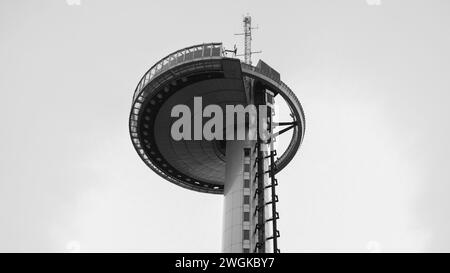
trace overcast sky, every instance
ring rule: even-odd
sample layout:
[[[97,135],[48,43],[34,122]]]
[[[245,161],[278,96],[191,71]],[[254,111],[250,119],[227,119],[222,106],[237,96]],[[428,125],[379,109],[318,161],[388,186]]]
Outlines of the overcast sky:
[[[162,179],[145,166],[133,148],[128,133],[128,118],[133,91],[143,73],[159,59],[178,49],[198,43],[223,41],[226,47],[241,46],[240,37],[232,35],[241,31],[243,14],[250,13],[259,28],[254,34],[253,45],[255,50],[264,50],[254,60],[261,58],[280,72],[283,80],[294,90],[304,107],[307,124],[305,140],[296,157],[279,176],[280,246],[282,252],[325,251],[450,251],[450,122],[450,1],[385,0],[221,1],[143,1],[81,0],[81,5],[68,5],[67,0],[25,1],[4,0],[0,2],[0,183],[0,251],[108,251],[217,252],[221,250],[222,196],[198,193],[181,188]]]

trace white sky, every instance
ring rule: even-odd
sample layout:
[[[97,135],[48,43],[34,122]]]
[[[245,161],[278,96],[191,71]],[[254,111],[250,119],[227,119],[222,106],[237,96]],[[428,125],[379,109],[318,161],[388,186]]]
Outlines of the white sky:
[[[189,191],[164,181],[145,166],[133,149],[128,133],[128,117],[133,90],[143,73],[160,58],[180,48],[203,42],[222,41],[230,48],[241,39],[233,34],[241,31],[242,14],[249,12],[260,29],[254,33],[254,50],[264,50],[258,56],[280,72],[283,80],[293,89],[304,106],[307,122],[306,136],[297,158],[279,175],[280,247],[283,252],[322,251],[450,251],[450,164],[448,140],[450,136],[450,75],[450,1],[381,0],[381,5],[368,5],[365,0],[243,1],[132,1],[82,0],[81,5],[69,6],[64,0],[22,1],[0,1],[0,133],[0,251],[182,251],[216,252],[221,250],[222,197]]]

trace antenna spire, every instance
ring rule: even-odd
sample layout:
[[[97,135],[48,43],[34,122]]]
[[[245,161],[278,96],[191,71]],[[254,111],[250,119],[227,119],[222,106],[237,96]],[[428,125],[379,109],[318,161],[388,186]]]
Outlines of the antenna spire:
[[[251,16],[247,15],[248,16],[245,16],[243,20],[244,32],[244,62],[251,65],[252,64],[251,53],[252,55],[251,48],[252,35],[251,32],[252,28],[251,27]]]
[[[237,56],[244,56],[244,63],[251,65],[252,63],[252,54],[258,53],[262,52],[260,51],[253,52],[251,49],[252,35],[252,29],[258,29],[258,27],[254,28],[251,27],[251,17],[248,13],[243,19],[243,24],[244,32],[242,33],[234,34],[237,35],[244,35],[244,54],[236,55]]]

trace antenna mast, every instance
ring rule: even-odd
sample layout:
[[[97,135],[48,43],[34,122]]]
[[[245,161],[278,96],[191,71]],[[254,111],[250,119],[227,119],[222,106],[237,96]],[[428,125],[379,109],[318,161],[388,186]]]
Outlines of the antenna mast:
[[[251,25],[251,16],[247,15],[248,16],[245,16],[243,20],[244,26],[244,51],[245,49],[244,56],[244,62],[251,65],[252,64],[251,53],[252,55],[251,48],[251,43],[252,39],[251,30],[252,30]]]
[[[252,29],[256,29],[258,28],[252,28],[251,25],[251,16],[247,14],[248,15],[244,16],[243,21],[244,33],[239,33],[234,35],[244,35],[244,54],[238,55],[235,56],[244,56],[244,63],[251,65],[252,65],[252,57],[251,59],[252,54],[257,53],[261,53],[261,51],[252,52],[251,48],[252,34]]]

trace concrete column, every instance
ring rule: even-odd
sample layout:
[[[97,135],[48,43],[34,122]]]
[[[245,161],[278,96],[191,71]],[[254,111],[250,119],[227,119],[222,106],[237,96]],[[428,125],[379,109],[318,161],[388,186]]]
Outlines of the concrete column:
[[[224,190],[224,211],[223,230],[222,251],[225,252],[241,253],[243,250],[243,219],[244,207],[243,203],[244,179],[243,175],[244,157],[244,149],[246,141],[228,141],[226,148],[226,168]]]

